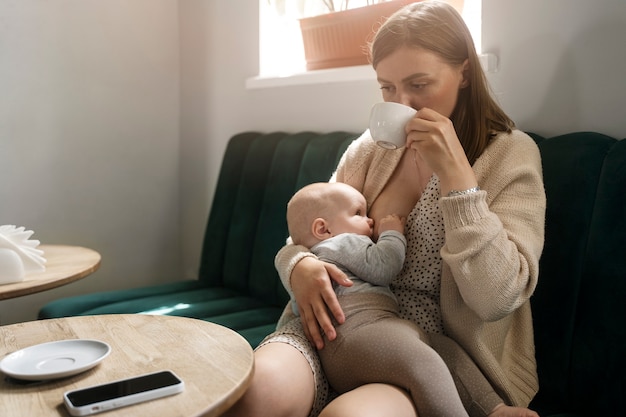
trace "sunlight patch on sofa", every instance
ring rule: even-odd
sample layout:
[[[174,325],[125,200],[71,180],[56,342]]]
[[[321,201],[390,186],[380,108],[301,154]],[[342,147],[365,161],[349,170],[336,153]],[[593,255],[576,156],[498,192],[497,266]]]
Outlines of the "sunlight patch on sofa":
[[[180,303],[173,306],[163,306],[158,308],[140,312],[139,314],[156,315],[165,315],[170,314],[175,311],[182,310],[189,308],[190,304]]]

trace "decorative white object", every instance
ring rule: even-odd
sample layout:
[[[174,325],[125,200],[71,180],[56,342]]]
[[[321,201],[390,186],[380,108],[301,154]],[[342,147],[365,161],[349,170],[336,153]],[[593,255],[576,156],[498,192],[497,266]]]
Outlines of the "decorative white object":
[[[37,240],[31,240],[30,238],[34,232],[23,227],[17,227],[13,225],[0,225],[0,284],[4,284],[22,281],[27,273],[34,272],[44,271],[46,260],[43,256],[44,252],[36,247],[41,243]]]

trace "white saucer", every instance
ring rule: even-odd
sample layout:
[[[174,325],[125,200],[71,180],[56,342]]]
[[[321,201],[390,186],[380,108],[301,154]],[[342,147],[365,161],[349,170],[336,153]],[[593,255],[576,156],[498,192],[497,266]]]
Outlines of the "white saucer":
[[[94,367],[110,354],[111,348],[109,344],[96,340],[76,339],[44,343],[32,346],[10,354],[0,361],[0,371],[14,378],[26,380],[40,380],[60,378],[80,373]]]

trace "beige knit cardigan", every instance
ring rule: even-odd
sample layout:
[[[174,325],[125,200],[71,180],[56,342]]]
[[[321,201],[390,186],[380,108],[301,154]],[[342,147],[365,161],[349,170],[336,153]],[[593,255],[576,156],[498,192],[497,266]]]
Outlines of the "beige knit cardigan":
[[[445,226],[445,243],[441,250],[443,261],[440,304],[445,332],[465,349],[485,374],[501,397],[509,404],[526,407],[538,390],[531,311],[529,300],[536,286],[538,275],[538,264],[544,241],[545,200],[540,155],[535,142],[523,132],[515,130],[510,134],[500,133],[492,141],[473,166],[481,191],[477,193],[439,199]],[[393,151],[385,150],[377,146],[367,132],[352,143],[343,156],[333,179],[350,184],[364,194],[369,206],[378,197],[400,160],[404,149]],[[292,269],[303,256],[312,256],[304,247],[288,244],[278,253],[275,263],[284,285],[292,297],[289,280]],[[288,319],[288,308],[281,323]]]

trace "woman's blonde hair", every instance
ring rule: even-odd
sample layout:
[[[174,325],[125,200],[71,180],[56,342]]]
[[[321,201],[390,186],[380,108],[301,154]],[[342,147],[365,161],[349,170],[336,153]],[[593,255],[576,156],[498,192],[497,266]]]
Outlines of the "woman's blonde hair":
[[[378,30],[370,46],[370,60],[375,70],[379,62],[401,47],[421,48],[435,53],[450,65],[459,66],[468,60],[468,86],[460,90],[456,106],[450,118],[471,165],[479,157],[487,146],[492,136],[497,132],[510,132],[514,127],[514,123],[493,99],[470,33],[460,14],[449,4],[439,1],[423,1],[406,6],[391,16]]]

